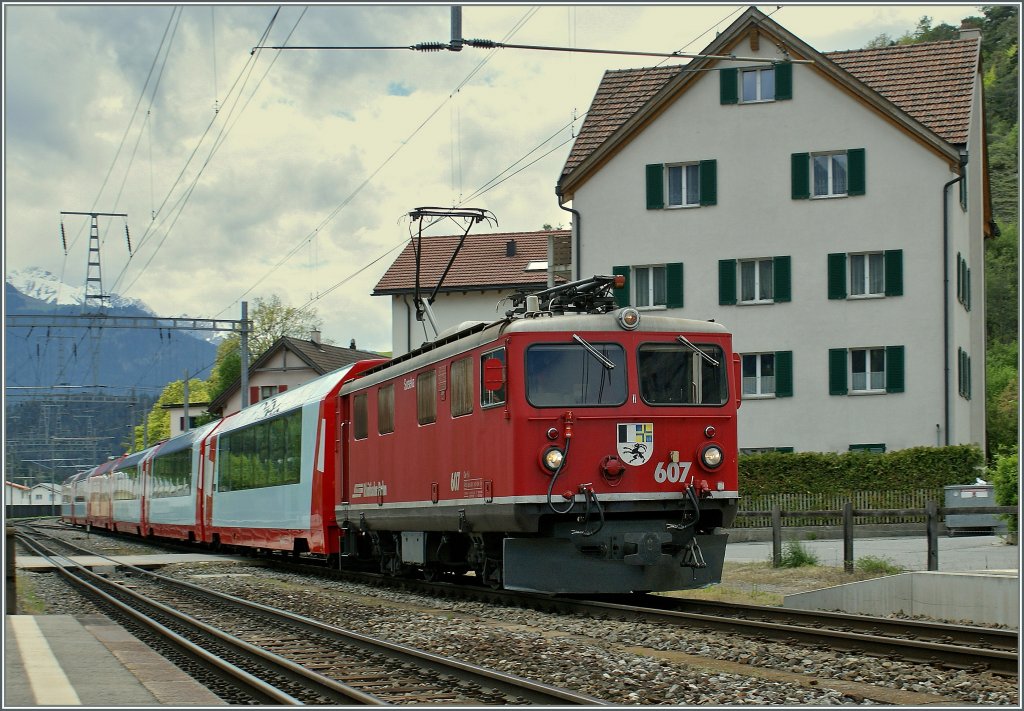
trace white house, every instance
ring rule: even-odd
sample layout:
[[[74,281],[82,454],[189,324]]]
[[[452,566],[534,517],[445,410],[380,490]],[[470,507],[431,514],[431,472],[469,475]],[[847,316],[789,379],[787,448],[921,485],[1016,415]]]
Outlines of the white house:
[[[426,301],[444,275],[432,309],[441,332],[467,321],[491,321],[502,317],[511,306],[507,301],[508,296],[520,290],[538,291],[564,276],[560,266],[569,260],[568,229],[530,232],[469,234],[456,254],[462,235],[424,236],[420,256],[420,296]],[[392,302],[392,347],[394,356],[401,355],[434,338],[427,317],[418,320],[414,300],[416,277],[415,252],[411,242],[395,260],[376,285],[372,295],[389,296]]]
[[[283,336],[250,364],[248,376],[249,405],[310,381],[327,373],[361,360],[381,358],[380,354],[357,349],[354,339],[348,348],[322,343],[320,331],[313,331],[309,340]],[[231,414],[241,409],[241,379],[239,378],[215,398],[206,409],[218,416]],[[178,405],[177,416],[182,416],[182,405]]]
[[[555,190],[580,215],[573,238],[573,261],[577,276],[613,271],[627,275],[632,305],[721,322],[733,330],[736,350],[742,354],[744,401],[740,413],[740,446],[744,451],[803,451],[890,450],[922,445],[985,443],[983,240],[992,233],[983,126],[979,31],[964,29],[959,40],[844,52],[819,52],[753,7],[748,10],[687,65],[606,72]]]
[[[31,489],[29,487],[9,481],[5,481],[5,489],[4,502],[8,505],[32,505]]]

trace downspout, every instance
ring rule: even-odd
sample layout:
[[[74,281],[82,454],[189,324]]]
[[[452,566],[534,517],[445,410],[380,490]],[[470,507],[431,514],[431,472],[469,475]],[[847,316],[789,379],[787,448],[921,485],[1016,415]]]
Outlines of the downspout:
[[[581,279],[581,217],[580,212],[572,208],[565,207],[562,201],[563,193],[560,183],[556,187],[556,193],[559,208],[570,213],[574,216],[573,223],[576,239],[576,246],[574,264],[576,274],[575,276],[576,280]]]
[[[948,191],[951,186],[963,180],[964,160],[961,156],[961,175],[944,184],[942,200],[943,224],[943,263],[944,285],[943,311],[944,319],[944,441],[947,447],[950,443],[949,431],[950,425],[950,380],[951,376],[950,367],[950,323],[949,290],[949,231],[948,208]]]
[[[411,322],[412,318],[410,305],[406,294],[403,293],[402,300],[406,308],[406,351],[407,353],[413,350],[411,346]]]

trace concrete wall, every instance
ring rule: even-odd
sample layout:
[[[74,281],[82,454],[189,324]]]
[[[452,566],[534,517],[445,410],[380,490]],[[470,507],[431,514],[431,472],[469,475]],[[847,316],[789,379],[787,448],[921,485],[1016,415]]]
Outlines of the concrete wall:
[[[838,610],[849,613],[883,616],[896,613],[925,616],[929,618],[983,624],[999,624],[1019,629],[1020,607],[1020,593],[1019,580],[1015,570],[1013,575],[967,573],[913,572],[842,585],[831,588],[785,596],[783,607],[793,609]]]

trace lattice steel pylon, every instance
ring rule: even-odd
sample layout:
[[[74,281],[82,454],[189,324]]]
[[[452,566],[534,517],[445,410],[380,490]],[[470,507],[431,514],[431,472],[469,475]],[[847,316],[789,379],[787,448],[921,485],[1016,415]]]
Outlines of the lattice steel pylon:
[[[102,313],[111,295],[103,293],[98,222],[98,216],[119,217],[127,218],[127,213],[80,212],[72,211],[62,211],[60,215],[80,215],[89,216],[91,220],[86,280],[83,308],[83,313]],[[131,246],[126,224],[126,238],[128,242],[129,254],[131,254]]]

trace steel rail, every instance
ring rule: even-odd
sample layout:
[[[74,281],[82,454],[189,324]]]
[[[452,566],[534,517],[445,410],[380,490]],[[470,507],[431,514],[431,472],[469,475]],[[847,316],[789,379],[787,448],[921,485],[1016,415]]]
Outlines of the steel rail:
[[[503,672],[365,635],[314,620],[307,617],[220,592],[209,590],[197,585],[117,561],[107,556],[99,555],[123,569],[187,591],[192,594],[234,606],[247,612],[290,625],[303,631],[320,635],[341,643],[351,645],[368,652],[383,653],[402,662],[461,678],[485,689],[492,689],[507,695],[521,697],[532,704],[545,705],[571,705],[602,706],[610,703],[601,699]],[[59,541],[63,545],[96,556],[85,548],[66,541]],[[149,600],[147,604],[162,605]],[[193,623],[204,624],[196,619]]]
[[[318,695],[339,703],[354,703],[362,705],[387,705],[382,699],[326,677],[273,653],[249,643],[170,607],[141,595],[133,590],[94,573],[67,556],[47,554],[41,545],[21,535],[23,544],[38,552],[67,577],[133,617],[198,657],[231,675],[272,703],[291,705],[305,705],[301,701],[186,639],[138,610],[127,605],[90,583],[85,578],[95,581],[179,621],[203,635],[214,639],[247,658],[258,661],[289,680],[298,681]],[[118,563],[119,567],[140,569]],[[64,558],[66,565],[58,562],[57,558]],[[112,558],[97,556],[117,563]],[[61,542],[75,548],[79,546]]]

